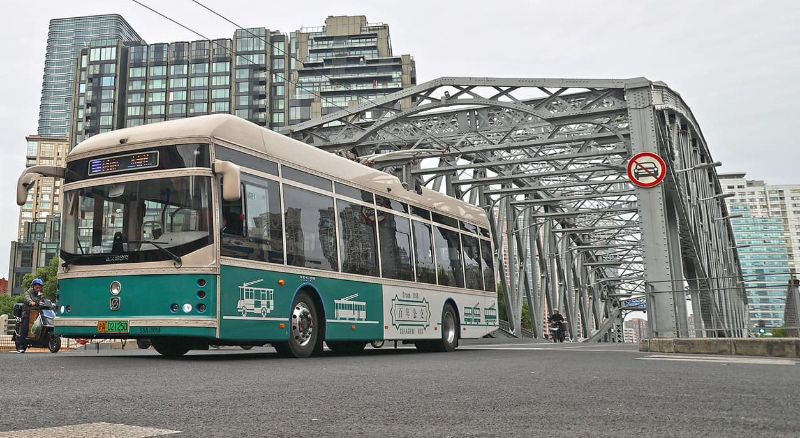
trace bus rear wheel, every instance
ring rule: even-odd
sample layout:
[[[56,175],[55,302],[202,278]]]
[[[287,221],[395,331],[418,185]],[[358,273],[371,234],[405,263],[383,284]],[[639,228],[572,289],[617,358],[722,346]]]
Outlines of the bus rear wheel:
[[[335,353],[348,355],[353,354],[357,354],[363,352],[367,342],[359,341],[326,341],[327,346]]]
[[[309,291],[301,291],[296,297],[293,303],[290,319],[290,335],[288,343],[289,353],[292,357],[299,358],[305,358],[322,351],[322,323],[316,303],[312,295]]]
[[[190,349],[188,345],[179,341],[168,339],[152,339],[151,341],[154,349],[160,354],[165,357],[176,358],[185,355]]]
[[[415,344],[418,350],[422,352],[449,352],[453,351],[458,347],[460,326],[456,310],[452,303],[446,303],[442,312],[441,333],[441,339],[433,341],[420,341]]]

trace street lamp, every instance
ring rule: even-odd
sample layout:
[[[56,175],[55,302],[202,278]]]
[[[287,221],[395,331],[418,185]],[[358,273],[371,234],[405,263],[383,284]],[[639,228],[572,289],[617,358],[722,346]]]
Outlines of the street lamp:
[[[721,193],[708,197],[704,198],[700,198],[699,201],[706,201],[716,199],[723,199],[733,197],[735,196],[735,193]]]
[[[699,170],[711,168],[718,167],[722,165],[722,163],[718,161],[715,162],[709,163],[703,163],[693,166],[689,168],[676,170],[674,171],[677,175],[678,174],[695,170]]]

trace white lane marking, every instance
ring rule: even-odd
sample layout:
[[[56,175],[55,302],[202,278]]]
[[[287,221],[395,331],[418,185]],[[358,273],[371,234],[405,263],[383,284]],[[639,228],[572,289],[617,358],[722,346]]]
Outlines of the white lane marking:
[[[796,365],[797,361],[791,359],[773,358],[740,357],[734,356],[705,356],[683,355],[649,355],[651,356],[635,358],[639,360],[661,360],[672,361],[695,362],[715,363],[726,364],[748,364],[771,365]]]
[[[142,438],[180,433],[179,431],[109,423],[101,422],[97,423],[89,423],[65,426],[31,429],[4,432],[0,432],[0,438],[8,437],[23,438],[39,438],[45,436],[49,438],[66,438],[79,436],[83,438],[106,437]]]
[[[586,347],[582,348],[576,347],[522,347],[478,346],[459,346],[459,350],[463,349],[466,350],[488,350],[517,351],[556,351],[579,352],[614,352],[637,353],[639,352],[636,350],[610,349],[606,348]]]

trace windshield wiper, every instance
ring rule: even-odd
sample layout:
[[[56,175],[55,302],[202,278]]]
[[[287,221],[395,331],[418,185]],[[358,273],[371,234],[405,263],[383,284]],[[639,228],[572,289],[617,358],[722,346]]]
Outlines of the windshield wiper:
[[[180,267],[182,265],[182,261],[181,257],[177,255],[165,248],[160,246],[168,242],[158,242],[150,240],[134,240],[132,241],[127,241],[128,244],[134,243],[143,244],[150,244],[152,245],[166,254],[173,260],[176,267]]]

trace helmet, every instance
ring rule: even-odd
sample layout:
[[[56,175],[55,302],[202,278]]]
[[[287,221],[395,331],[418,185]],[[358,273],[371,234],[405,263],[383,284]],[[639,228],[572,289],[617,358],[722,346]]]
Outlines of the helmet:
[[[32,281],[31,286],[37,286],[35,285],[43,286],[44,283],[43,282],[40,278],[37,278]]]

